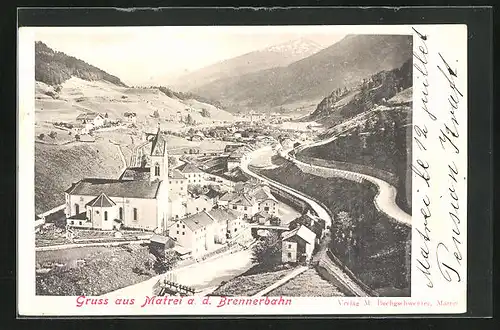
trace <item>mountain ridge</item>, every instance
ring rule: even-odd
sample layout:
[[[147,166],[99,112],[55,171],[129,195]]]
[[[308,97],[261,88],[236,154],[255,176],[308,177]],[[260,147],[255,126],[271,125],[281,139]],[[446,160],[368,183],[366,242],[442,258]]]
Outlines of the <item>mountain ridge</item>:
[[[117,77],[108,73],[107,72],[73,56],[68,55],[63,52],[54,50],[41,41],[35,41],[35,80],[45,83],[52,86],[59,85],[71,78],[73,76],[87,81],[104,80],[122,87],[129,87]]]
[[[185,90],[190,90],[204,84],[222,79],[259,71],[275,67],[282,67],[320,51],[323,47],[315,42],[305,38],[299,38],[253,51],[228,59],[212,64],[202,68],[180,76],[175,79],[176,81],[170,84],[173,88]]]
[[[412,37],[405,35],[348,35],[335,44],[307,57],[294,62],[285,67],[277,67],[263,70],[239,76],[221,79],[196,88],[191,92],[208,97],[218,99],[229,108],[255,108],[259,110],[291,104],[300,100],[310,100],[319,101],[338,87],[351,86],[356,84],[363,79],[381,71],[390,70],[401,65],[412,56]]]

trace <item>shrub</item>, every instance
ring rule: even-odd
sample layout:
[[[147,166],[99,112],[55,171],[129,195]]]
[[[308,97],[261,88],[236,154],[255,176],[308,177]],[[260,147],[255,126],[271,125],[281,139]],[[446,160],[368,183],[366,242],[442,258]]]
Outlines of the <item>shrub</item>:
[[[38,137],[40,140],[44,140],[45,136],[46,135],[42,133],[41,134],[40,133]]]
[[[49,134],[49,138],[50,136],[53,140],[54,139],[57,137],[57,132],[53,131],[52,130]]]

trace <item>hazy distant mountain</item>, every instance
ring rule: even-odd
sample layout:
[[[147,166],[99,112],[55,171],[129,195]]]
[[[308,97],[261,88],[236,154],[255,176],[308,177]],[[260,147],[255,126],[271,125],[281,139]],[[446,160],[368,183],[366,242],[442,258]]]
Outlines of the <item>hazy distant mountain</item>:
[[[73,76],[87,81],[104,80],[119,86],[127,87],[118,77],[111,75],[104,71],[81,60],[58,51],[55,51],[42,42],[38,40],[35,44],[35,80],[54,86],[62,83],[69,79]]]
[[[205,67],[182,76],[178,77],[174,83],[170,83],[173,87],[179,90],[189,90],[197,87],[220,79],[238,76],[266,69],[277,67],[282,67],[320,51],[323,47],[314,42],[307,39],[299,39],[272,46],[261,50],[255,51],[233,58]]]
[[[337,88],[358,84],[362,79],[384,70],[389,70],[399,67],[412,56],[412,37],[399,35],[348,35],[343,39],[329,47],[285,67],[278,67],[238,76],[220,79],[194,89],[193,92],[213,99],[217,99],[230,108],[242,110],[246,108],[258,110],[289,104],[305,100],[314,100],[318,102]]]

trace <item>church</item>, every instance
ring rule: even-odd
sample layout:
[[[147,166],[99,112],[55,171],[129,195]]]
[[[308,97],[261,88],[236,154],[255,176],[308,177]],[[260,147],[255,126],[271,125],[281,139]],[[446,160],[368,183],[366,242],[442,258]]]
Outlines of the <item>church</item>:
[[[73,227],[106,230],[110,230],[123,227],[148,230],[162,233],[166,231],[169,214],[169,175],[168,160],[167,143],[158,126],[157,134],[151,138],[150,164],[142,167],[130,167],[125,169],[118,179],[85,178],[73,184],[65,192],[67,226]],[[179,180],[179,173],[174,174]]]

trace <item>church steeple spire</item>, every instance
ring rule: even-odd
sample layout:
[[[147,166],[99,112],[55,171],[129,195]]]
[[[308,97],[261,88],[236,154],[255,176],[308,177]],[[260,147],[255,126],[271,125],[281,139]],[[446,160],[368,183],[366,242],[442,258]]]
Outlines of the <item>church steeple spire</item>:
[[[160,124],[158,122],[158,127],[156,135],[152,140],[151,155],[150,181],[153,181],[157,179],[162,180],[166,180],[168,175],[168,160],[167,145],[166,140],[163,136],[160,128]]]

